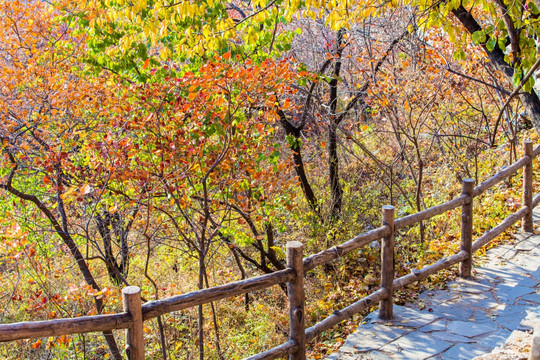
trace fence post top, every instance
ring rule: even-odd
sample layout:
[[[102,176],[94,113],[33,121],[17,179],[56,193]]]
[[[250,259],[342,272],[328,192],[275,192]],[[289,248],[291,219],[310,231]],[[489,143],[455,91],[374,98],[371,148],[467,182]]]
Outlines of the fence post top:
[[[473,196],[475,181],[472,179],[468,178],[464,178],[462,181],[462,194],[467,195],[472,197]]]
[[[122,289],[122,294],[128,295],[140,293],[141,289],[139,287],[135,286],[127,286]]]
[[[525,139],[524,142],[526,144],[533,144],[533,141],[529,139]]]
[[[533,142],[530,140],[526,140],[523,142],[524,148],[524,155],[528,156],[532,156],[533,154]]]
[[[304,246],[302,242],[298,241],[288,241],[286,245],[287,248],[302,248]]]
[[[396,208],[392,205],[383,205],[382,208],[384,211],[393,210]]]

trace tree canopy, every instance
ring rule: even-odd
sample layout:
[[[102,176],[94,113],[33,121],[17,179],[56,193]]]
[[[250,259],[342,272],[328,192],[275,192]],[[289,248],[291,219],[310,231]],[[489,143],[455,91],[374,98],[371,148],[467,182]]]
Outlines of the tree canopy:
[[[512,2],[507,0],[433,1],[205,0],[0,0],[0,221],[0,247],[7,249],[5,263],[0,262],[0,282],[12,291],[7,302],[28,302],[24,315],[6,306],[9,319],[48,318],[113,311],[118,305],[118,288],[134,283],[144,288],[146,301],[285,268],[283,245],[290,240],[301,239],[313,253],[379,223],[379,206],[387,202],[400,207],[401,215],[419,211],[456,193],[462,178],[484,179],[503,157],[509,163],[518,156],[516,145],[532,126],[540,132],[540,100],[534,89],[536,69],[540,66],[537,44],[540,12],[534,1]],[[237,334],[237,322],[249,323],[284,304],[281,291],[232,300],[225,311],[216,304],[181,316],[158,320],[154,353],[169,354],[183,351],[180,342],[202,357],[229,358],[225,346],[241,351],[256,345]],[[313,275],[312,286],[319,299],[310,305],[309,320],[317,319],[343,289],[360,294],[370,289],[377,257],[368,249],[355,264],[351,259]],[[404,272],[451,249],[455,230],[442,218],[399,235],[404,239],[400,254]],[[281,319],[277,316],[255,330],[259,336],[283,336]],[[113,333],[105,333],[106,345],[96,345],[96,350],[121,358]],[[496,198],[501,216],[518,203]],[[363,280],[354,282],[342,270],[350,264]],[[344,285],[335,293],[325,294],[335,283]],[[33,343],[25,351],[46,351]],[[494,221],[488,213],[479,228]],[[508,200],[517,197],[508,189]],[[69,346],[65,337],[58,343]],[[229,331],[220,331],[223,322]]]

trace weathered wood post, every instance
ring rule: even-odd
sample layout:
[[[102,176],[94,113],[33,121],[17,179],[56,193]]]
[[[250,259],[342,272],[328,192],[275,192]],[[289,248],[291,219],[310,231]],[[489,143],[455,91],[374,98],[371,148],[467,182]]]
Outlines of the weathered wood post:
[[[379,318],[385,320],[389,320],[393,318],[393,285],[395,268],[394,267],[394,206],[387,205],[382,207],[382,218],[383,226],[387,225],[390,229],[390,234],[386,236],[382,239],[381,250],[381,288],[386,288],[389,292],[388,297],[380,301],[379,314]]]
[[[472,264],[472,237],[473,215],[473,200],[474,180],[466,178],[467,179],[463,179],[462,190],[462,195],[466,195],[469,196],[469,200],[462,206],[461,237],[461,250],[467,252],[469,256],[460,263],[460,276],[464,278],[471,276]]]
[[[305,345],[305,326],[304,305],[305,301],[304,284],[303,251],[303,244],[298,241],[291,241],[286,244],[287,250],[287,266],[295,270],[296,276],[294,281],[287,283],[287,290],[289,305],[290,340],[295,341],[299,347],[297,351],[289,355],[289,360],[306,360]]]
[[[529,140],[524,140],[524,156],[530,157],[530,162],[524,166],[523,171],[523,193],[522,200],[523,206],[527,206],[530,210],[522,220],[522,230],[525,232],[533,232],[533,219],[532,212],[533,190],[533,170],[532,166],[533,160],[533,142]]]
[[[126,330],[126,352],[128,360],[144,360],[145,354],[143,332],[142,304],[141,299],[140,288],[136,286],[129,286],[122,289],[123,303],[124,311],[132,315],[133,323],[132,327]]]

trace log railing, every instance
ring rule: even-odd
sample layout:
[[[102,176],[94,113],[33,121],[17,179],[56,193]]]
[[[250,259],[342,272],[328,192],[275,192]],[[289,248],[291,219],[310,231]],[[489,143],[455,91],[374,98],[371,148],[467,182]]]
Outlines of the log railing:
[[[524,141],[524,157],[475,187],[472,179],[464,179],[462,195],[443,204],[394,220],[394,206],[384,206],[382,210],[382,226],[359,235],[341,244],[304,258],[302,242],[294,241],[287,243],[287,269],[227,284],[141,304],[140,288],[132,286],[122,289],[124,312],[117,314],[89,316],[66,319],[8,324],[0,325],[0,342],[80,333],[110,331],[117,329],[126,329],[126,353],[129,359],[144,360],[143,322],[168,313],[286,283],[289,302],[290,333],[288,341],[262,353],[251,356],[248,360],[267,360],[287,356],[291,360],[306,360],[306,343],[330,328],[375,304],[380,301],[380,316],[385,319],[392,318],[393,292],[456,264],[460,263],[460,276],[467,277],[471,275],[473,253],[522,219],[522,231],[533,232],[532,209],[540,203],[540,193],[533,197],[532,180],[532,160],[540,154],[540,146],[534,149],[531,141]],[[368,244],[375,240],[382,240],[381,253],[381,284],[380,289],[329,316],[306,330],[304,306],[305,300],[303,279],[306,272],[345,255]],[[394,235],[398,229],[407,227],[462,206],[461,235],[461,248],[459,253],[442,259],[433,264],[394,280]],[[472,242],[473,199],[516,172],[523,167],[523,193],[522,208]]]

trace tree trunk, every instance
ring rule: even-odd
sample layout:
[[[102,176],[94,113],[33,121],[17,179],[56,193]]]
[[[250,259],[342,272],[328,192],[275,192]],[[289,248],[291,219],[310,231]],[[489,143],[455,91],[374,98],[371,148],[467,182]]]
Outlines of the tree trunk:
[[[533,89],[530,93],[525,93],[520,96],[524,107],[537,133],[540,134],[540,99]],[[480,44],[486,53],[494,67],[506,75],[511,80],[514,73],[514,68],[505,61],[503,52],[497,45],[493,50],[489,51],[486,45],[490,38],[487,34],[484,42]],[[461,5],[461,6],[451,11],[470,34],[482,30],[482,28],[470,12]]]
[[[330,117],[330,121],[328,133],[329,176],[331,185],[332,205],[331,218],[334,220],[338,218],[340,214],[342,206],[343,192],[340,182],[339,169],[339,161],[337,149],[337,128],[342,119],[337,113],[337,109],[338,91],[337,87],[341,71],[341,58],[343,50],[342,46],[343,40],[343,30],[339,30],[336,35],[336,58],[334,67],[333,78],[329,83],[330,87],[329,99]]]
[[[278,114],[280,117],[280,122],[285,131],[286,135],[294,137],[294,142],[291,143],[290,148],[293,154],[293,163],[297,176],[306,199],[312,211],[319,215],[319,206],[318,201],[310,184],[306,174],[301,151],[301,140],[300,136],[301,130],[301,126],[299,127],[294,126],[288,119],[286,115],[282,110],[278,110]]]
[[[332,206],[331,217],[334,221],[338,218],[342,207],[343,191],[340,183],[339,168],[339,161],[337,147],[337,125],[333,122],[329,123],[328,138],[329,169],[329,175],[331,188]]]

